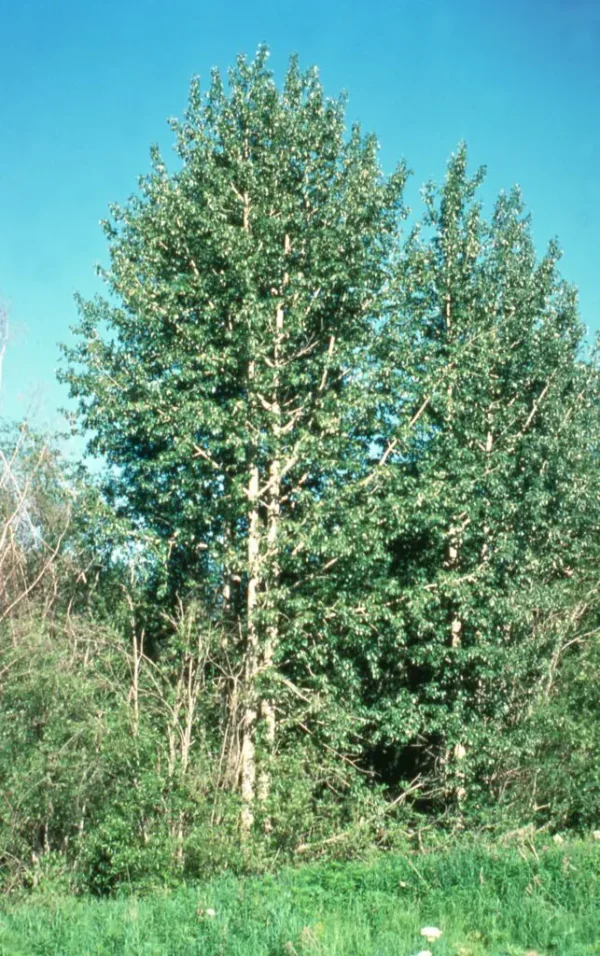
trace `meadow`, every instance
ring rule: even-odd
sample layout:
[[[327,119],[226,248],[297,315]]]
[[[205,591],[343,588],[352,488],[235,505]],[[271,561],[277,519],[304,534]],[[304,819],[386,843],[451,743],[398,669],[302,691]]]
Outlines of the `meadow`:
[[[600,954],[600,842],[591,840],[560,844],[547,839],[508,845],[467,845],[428,852],[380,855],[357,862],[319,862],[256,877],[223,876],[203,884],[103,900],[39,894],[0,906],[0,953],[4,956],[200,956],[406,956],[429,952],[436,956],[523,956]],[[420,934],[426,925],[440,929],[440,937],[430,942]]]

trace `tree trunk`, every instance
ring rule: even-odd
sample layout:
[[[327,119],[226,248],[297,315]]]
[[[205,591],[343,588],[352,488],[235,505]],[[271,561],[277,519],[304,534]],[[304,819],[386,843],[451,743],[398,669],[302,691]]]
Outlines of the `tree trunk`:
[[[260,698],[255,687],[259,674],[267,675],[272,668],[274,654],[278,641],[277,609],[270,598],[277,588],[279,573],[277,554],[277,543],[281,511],[281,425],[280,372],[282,360],[284,325],[283,292],[290,279],[286,271],[283,277],[279,303],[275,312],[272,355],[273,381],[270,402],[266,403],[270,416],[273,451],[269,468],[267,488],[261,490],[259,469],[255,459],[256,449],[252,449],[250,457],[249,482],[247,491],[249,500],[248,529],[247,643],[244,671],[244,693],[245,707],[242,723],[242,738],[240,760],[240,782],[243,807],[242,828],[248,831],[254,820],[254,801],[266,802],[270,791],[270,771],[269,764],[274,745],[276,724],[274,702],[269,696]],[[256,620],[258,605],[261,598],[272,617],[263,635],[259,634]],[[261,550],[261,539],[264,532],[259,511],[260,503],[259,499],[268,489],[268,497],[265,542],[266,546]],[[248,372],[248,380],[250,389],[256,375],[255,361],[250,361]],[[257,773],[257,737],[259,738],[261,768]],[[288,254],[290,250],[290,240],[286,234],[283,253]]]
[[[466,755],[466,750],[463,742],[459,741],[445,754],[446,772],[450,778],[449,782],[460,814],[462,804],[466,796],[465,779],[462,763]],[[461,529],[453,525],[449,530],[449,539],[446,556],[446,567],[454,572],[458,570],[460,555],[460,541]],[[461,647],[463,626],[463,620],[459,610],[455,608],[451,611],[450,626],[450,646],[453,650],[457,650]],[[447,295],[445,301],[445,324],[447,341],[451,339],[452,319],[452,303],[451,296]],[[447,420],[450,433],[454,426],[453,403],[453,387],[451,382],[448,387],[448,399]]]
[[[255,733],[257,716],[255,683],[258,670],[258,636],[256,618],[259,591],[260,551],[260,529],[259,502],[260,478],[258,465],[253,459],[256,451],[253,447],[249,470],[248,497],[250,504],[248,516],[247,565],[248,576],[246,606],[246,645],[243,671],[244,685],[242,694],[244,710],[242,720],[240,758],[240,788],[243,805],[242,816],[242,830],[250,829],[254,819],[253,806],[255,797],[256,773]],[[253,380],[255,372],[255,365],[253,361],[249,365],[249,381]]]
[[[279,566],[277,559],[277,541],[281,508],[281,461],[279,455],[279,447],[281,427],[281,408],[279,392],[279,368],[284,322],[284,309],[282,303],[277,309],[275,323],[274,358],[275,374],[272,407],[273,422],[272,431],[275,448],[275,454],[271,462],[269,476],[269,495],[267,541],[267,548],[270,576],[270,585],[272,590],[278,586]],[[261,770],[258,789],[258,797],[263,803],[267,799],[270,789],[270,776],[268,763],[272,753],[275,740],[275,711],[272,699],[263,697],[260,706],[260,713],[264,725],[265,765]],[[267,628],[261,663],[266,673],[272,668],[274,651],[278,642],[277,608],[271,603],[269,610],[273,617]],[[289,249],[289,241],[286,235],[286,253]],[[287,274],[284,278],[284,285],[287,280]]]

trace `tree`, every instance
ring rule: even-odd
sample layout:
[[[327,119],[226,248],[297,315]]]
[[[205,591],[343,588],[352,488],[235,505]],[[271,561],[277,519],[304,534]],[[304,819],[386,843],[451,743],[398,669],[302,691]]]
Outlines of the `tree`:
[[[491,222],[486,222],[475,196],[484,171],[469,178],[464,146],[450,161],[444,185],[425,189],[426,218],[406,245],[398,273],[399,308],[382,335],[382,351],[393,360],[384,369],[380,415],[384,446],[391,450],[378,483],[376,517],[391,557],[390,595],[395,612],[396,656],[386,670],[387,683],[404,703],[405,728],[395,739],[420,751],[422,770],[433,757],[449,791],[462,803],[467,780],[492,781],[503,729],[523,719],[537,688],[543,688],[558,646],[568,638],[566,609],[576,602],[595,548],[587,529],[598,527],[598,377],[595,363],[585,361],[575,293],[558,275],[559,250],[554,242],[538,262],[519,191],[499,197]],[[406,431],[406,405],[412,409],[415,427]],[[408,370],[404,358],[408,353],[415,358]]]
[[[66,351],[71,364],[65,376],[79,402],[80,422],[93,432],[92,450],[105,456],[112,469],[111,492],[120,509],[152,533],[163,548],[167,570],[164,601],[192,594],[206,603],[222,628],[223,659],[229,669],[228,765],[245,804],[245,826],[251,825],[256,795],[267,798],[269,753],[274,749],[277,708],[284,708],[283,694],[296,700],[305,695],[284,673],[304,659],[303,675],[315,674],[309,663],[325,655],[331,628],[323,601],[336,585],[328,571],[337,561],[325,555],[322,515],[347,534],[341,551],[351,550],[348,525],[340,514],[339,489],[348,474],[365,468],[364,377],[374,325],[387,310],[392,251],[396,244],[405,168],[385,179],[377,162],[377,143],[356,127],[346,136],[343,100],[326,100],[315,69],[302,74],[293,58],[280,93],[267,66],[267,51],[262,48],[252,64],[240,57],[225,89],[217,71],[206,97],[194,81],[184,122],[174,124],[181,169],[169,175],[157,149],[152,150],[153,169],[125,208],[114,207],[106,228],[112,265],[104,275],[114,301],[80,302],[79,344]],[[320,621],[321,634],[310,633],[311,653],[300,645],[303,620]],[[257,770],[257,744],[262,753],[262,770]],[[323,691],[323,670],[314,680]],[[294,622],[285,614],[293,604]]]

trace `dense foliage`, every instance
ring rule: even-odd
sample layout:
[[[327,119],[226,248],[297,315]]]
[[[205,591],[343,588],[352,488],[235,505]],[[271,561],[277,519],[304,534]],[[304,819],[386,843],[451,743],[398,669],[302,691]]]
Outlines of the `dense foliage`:
[[[216,72],[207,95],[194,82],[184,122],[175,124],[178,169],[170,174],[157,150],[137,194],[104,224],[111,256],[107,300],[81,301],[78,337],[63,374],[78,402],[78,419],[107,468],[99,481],[68,467],[51,445],[26,430],[3,434],[0,494],[0,775],[5,800],[0,812],[0,855],[8,886],[57,878],[103,893],[125,882],[160,882],[223,867],[259,867],[280,854],[346,853],[372,843],[390,846],[409,828],[530,822],[559,827],[593,827],[600,809],[597,773],[597,535],[600,511],[598,371],[594,355],[586,356],[575,292],[560,278],[556,243],[539,259],[519,192],[500,195],[488,219],[477,196],[485,171],[470,175],[464,146],[451,158],[443,184],[425,187],[423,221],[404,232],[404,164],[387,177],[379,165],[375,138],[345,128],[344,101],[325,99],[316,71],[301,73],[294,59],[279,91],[261,50],[252,64],[240,57],[226,87]]]

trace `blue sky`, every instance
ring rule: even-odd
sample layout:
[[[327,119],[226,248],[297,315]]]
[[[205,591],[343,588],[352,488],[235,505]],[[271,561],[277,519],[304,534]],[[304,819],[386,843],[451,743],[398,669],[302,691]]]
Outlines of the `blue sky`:
[[[18,418],[28,413],[52,428],[60,424],[57,408],[66,403],[66,393],[55,381],[59,341],[66,341],[76,317],[72,294],[102,291],[93,264],[106,259],[106,246],[98,224],[111,201],[122,201],[136,188],[137,176],[147,170],[149,144],[157,141],[168,158],[172,137],[165,120],[184,111],[190,79],[194,73],[207,80],[211,66],[228,67],[238,52],[252,54],[263,40],[271,47],[273,69],[281,78],[290,52],[298,51],[303,66],[318,64],[327,93],[349,92],[348,116],[379,136],[383,166],[390,169],[404,156],[415,173],[407,196],[415,204],[420,183],[443,175],[446,160],[461,138],[467,140],[473,164],[486,163],[489,171],[484,194],[489,201],[500,190],[519,182],[532,215],[539,249],[556,234],[564,250],[563,274],[579,286],[583,319],[593,329],[600,329],[600,267],[597,225],[600,221],[600,2],[596,0],[397,0],[393,2],[234,0],[222,4],[185,0],[106,0],[96,5],[77,0],[23,0],[4,4],[0,16],[3,39],[0,63],[0,300],[10,308],[11,337],[5,359],[0,414]]]

